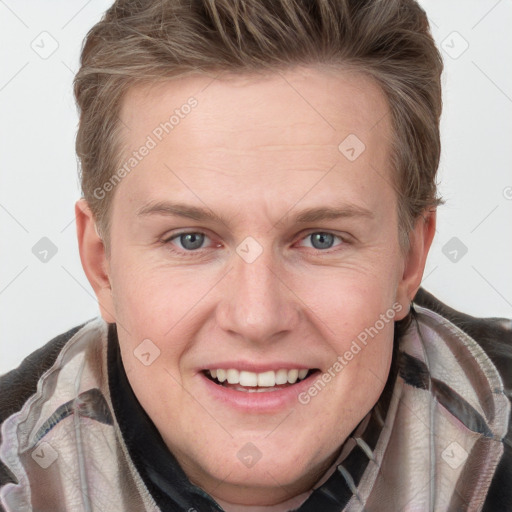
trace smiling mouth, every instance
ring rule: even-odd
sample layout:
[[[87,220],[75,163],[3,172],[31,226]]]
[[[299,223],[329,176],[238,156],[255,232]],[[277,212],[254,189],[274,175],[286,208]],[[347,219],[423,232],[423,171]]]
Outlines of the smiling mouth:
[[[247,392],[270,392],[290,387],[309,378],[318,372],[318,369],[282,369],[275,371],[269,371],[258,373],[233,369],[211,369],[202,371],[207,378],[216,384],[223,387],[238,391]]]

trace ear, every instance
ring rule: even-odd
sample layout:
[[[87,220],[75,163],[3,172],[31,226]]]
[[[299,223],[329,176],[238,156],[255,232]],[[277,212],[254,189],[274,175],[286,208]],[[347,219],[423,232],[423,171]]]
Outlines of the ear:
[[[109,263],[105,251],[105,247],[103,241],[97,233],[95,219],[85,199],[79,199],[75,205],[75,209],[77,233],[80,256],[83,269],[96,295],[99,305],[102,318],[108,323],[115,323],[114,306],[112,294],[112,290],[109,275]]]
[[[410,304],[421,284],[426,261],[431,244],[435,234],[436,224],[436,209],[425,210],[421,216],[417,219],[414,229],[410,232],[410,247],[404,259],[404,268],[402,277],[398,284],[397,295],[396,300],[402,304],[402,313],[395,318],[395,320],[400,320],[406,316],[409,311]]]

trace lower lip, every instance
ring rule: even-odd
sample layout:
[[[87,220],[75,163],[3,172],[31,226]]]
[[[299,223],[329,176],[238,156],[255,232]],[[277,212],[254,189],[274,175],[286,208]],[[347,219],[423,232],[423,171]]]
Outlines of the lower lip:
[[[217,384],[201,373],[199,375],[203,382],[209,395],[214,399],[244,412],[263,413],[272,413],[281,411],[285,408],[296,405],[298,401],[298,395],[308,389],[313,381],[317,371],[305,379],[287,387],[276,390],[263,392],[255,392],[239,391]]]

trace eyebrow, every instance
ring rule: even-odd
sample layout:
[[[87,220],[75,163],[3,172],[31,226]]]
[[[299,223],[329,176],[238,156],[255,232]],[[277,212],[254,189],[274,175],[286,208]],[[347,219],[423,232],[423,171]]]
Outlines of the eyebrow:
[[[152,202],[138,209],[136,213],[140,217],[156,215],[179,217],[186,218],[197,221],[211,221],[226,224],[225,219],[206,208],[202,208],[184,204],[165,201]],[[309,223],[327,220],[332,220],[342,218],[362,218],[373,219],[375,216],[374,212],[358,205],[350,204],[346,204],[336,207],[319,207],[304,209],[294,216],[295,223]],[[284,217],[289,217],[286,213]]]

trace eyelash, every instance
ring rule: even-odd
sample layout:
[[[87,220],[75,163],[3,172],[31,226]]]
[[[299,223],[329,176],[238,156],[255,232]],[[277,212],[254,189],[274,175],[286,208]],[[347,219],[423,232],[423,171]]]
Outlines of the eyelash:
[[[204,249],[202,248],[194,250],[185,250],[187,249],[178,250],[173,247],[172,241],[179,238],[181,236],[191,234],[196,234],[203,235],[207,238],[211,238],[207,234],[201,231],[185,231],[173,235],[162,240],[162,243],[173,253],[186,257],[199,256]],[[318,230],[314,231],[310,231],[300,239],[300,241],[304,240],[314,234],[322,233],[323,234],[331,235],[341,241],[341,243],[325,250],[319,249],[312,247],[307,249],[312,249],[319,254],[329,254],[332,252],[341,249],[336,249],[336,247],[342,246],[350,244],[349,240],[345,237],[340,236],[328,231]]]

